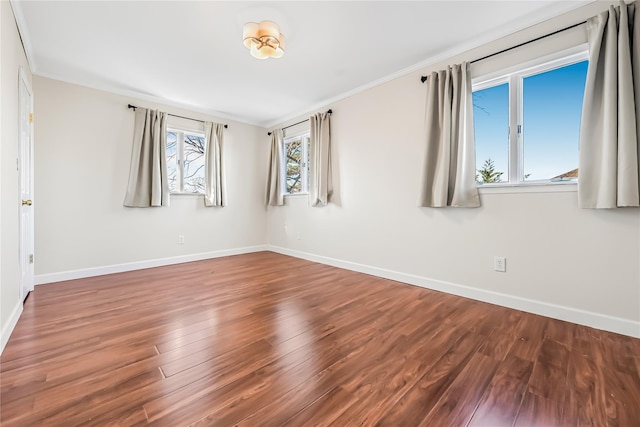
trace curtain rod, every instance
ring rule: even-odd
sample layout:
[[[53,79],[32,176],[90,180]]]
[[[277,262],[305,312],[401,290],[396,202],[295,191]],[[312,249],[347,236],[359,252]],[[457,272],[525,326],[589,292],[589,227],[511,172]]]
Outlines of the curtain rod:
[[[309,121],[309,119],[307,119],[287,126],[282,128],[282,130],[288,129],[289,128],[303,123]],[[332,114],[332,110],[330,109],[325,113],[330,114]],[[273,133],[271,132],[266,133],[270,136]]]
[[[470,63],[475,63],[506,52],[523,46],[534,42],[554,35],[568,30],[576,27],[586,23],[588,21],[583,21],[564,28],[560,29],[548,34],[540,36],[536,38],[519,44],[502,50],[485,56],[471,61]],[[424,83],[428,78],[428,76],[421,76],[421,82]]]
[[[181,118],[185,119],[199,122],[204,123],[204,121],[203,120],[195,119],[183,116],[167,113],[169,115],[174,117]],[[131,104],[128,104],[128,108],[131,109],[133,109],[135,111],[138,107]],[[224,124],[224,128],[228,128],[228,124]]]

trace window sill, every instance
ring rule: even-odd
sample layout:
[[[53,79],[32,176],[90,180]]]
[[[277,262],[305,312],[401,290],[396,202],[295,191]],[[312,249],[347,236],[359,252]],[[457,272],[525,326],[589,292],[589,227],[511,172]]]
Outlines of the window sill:
[[[309,193],[297,193],[295,194],[285,194],[284,197],[287,198],[299,198],[308,197]]]
[[[171,192],[170,195],[171,196],[187,197],[190,196],[202,196],[205,194],[201,193],[197,193],[183,192]]]
[[[498,194],[521,193],[544,193],[567,192],[577,192],[577,181],[567,181],[565,182],[560,182],[550,183],[546,182],[542,183],[510,184],[485,184],[477,186],[480,194]]]

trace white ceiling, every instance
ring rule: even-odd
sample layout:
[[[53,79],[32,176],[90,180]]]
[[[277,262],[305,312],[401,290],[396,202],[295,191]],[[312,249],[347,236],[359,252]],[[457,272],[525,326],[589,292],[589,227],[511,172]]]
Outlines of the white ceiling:
[[[274,2],[260,1],[13,1],[12,4],[34,74],[202,112],[226,118],[268,127],[318,108],[357,91],[524,28],[580,6],[591,1],[307,1]],[[252,57],[242,43],[242,27],[245,22],[265,20],[277,21],[287,39],[287,51],[281,59],[258,60]]]

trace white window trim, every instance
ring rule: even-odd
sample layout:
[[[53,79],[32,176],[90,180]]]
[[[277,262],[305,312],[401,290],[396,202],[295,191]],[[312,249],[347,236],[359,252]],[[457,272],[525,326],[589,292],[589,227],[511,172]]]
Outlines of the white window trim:
[[[570,180],[553,182],[548,181],[542,182],[528,182],[525,184],[511,184],[507,183],[497,184],[481,184],[477,186],[480,194],[496,194],[519,193],[540,193],[563,192],[577,192],[577,181],[571,181]]]
[[[529,75],[539,73],[534,69],[552,69],[589,59],[588,58],[588,44],[584,43],[577,46],[550,54],[542,56],[532,60],[494,72],[478,76],[472,78],[472,90],[475,91],[496,85],[500,81],[506,82],[508,79],[508,75],[515,73],[523,73]]]
[[[284,196],[286,198],[308,198],[309,194],[309,192],[304,193],[300,192],[301,193],[285,193]]]
[[[179,189],[175,191],[170,191],[170,195],[181,196],[193,196],[198,197],[204,195],[204,192],[188,192],[184,191],[184,177],[183,179],[184,171],[184,133],[199,136],[206,138],[204,131],[175,126],[168,126],[166,130],[168,132],[172,132],[177,134],[176,152],[177,156],[176,160],[177,164],[177,172]]]
[[[540,180],[525,181],[520,179],[523,175],[524,155],[522,134],[517,128],[523,124],[523,80],[527,77],[577,63],[588,59],[588,44],[584,43],[577,46],[540,57],[536,59],[489,74],[472,78],[472,92],[481,90],[509,82],[509,147],[508,182],[485,184],[477,184],[477,188],[486,190],[480,193],[538,192],[563,191],[577,191],[577,180],[560,181]],[[510,187],[510,191],[498,191],[494,189]]]
[[[184,197],[201,197],[205,194],[203,193],[199,193],[181,192],[170,192],[170,195],[173,196],[177,196],[181,198]]]
[[[308,172],[309,165],[307,164],[303,165],[303,170],[301,171],[302,179],[302,189],[307,191],[303,191],[296,193],[290,193],[287,191],[286,176],[286,145],[291,141],[306,136],[310,138],[310,130],[306,129],[307,130],[300,130],[288,135],[284,139],[284,148],[283,171],[282,169],[284,188],[283,192],[285,198],[308,197],[309,193]],[[302,157],[309,159],[309,144],[302,144],[303,150]]]

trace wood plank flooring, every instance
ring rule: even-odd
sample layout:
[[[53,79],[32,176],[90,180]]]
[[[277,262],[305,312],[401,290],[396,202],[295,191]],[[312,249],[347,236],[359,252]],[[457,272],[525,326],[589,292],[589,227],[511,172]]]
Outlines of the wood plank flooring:
[[[0,360],[0,420],[2,426],[260,426],[602,426],[640,427],[640,340],[268,252],[262,252],[40,286],[28,298],[23,314]]]

